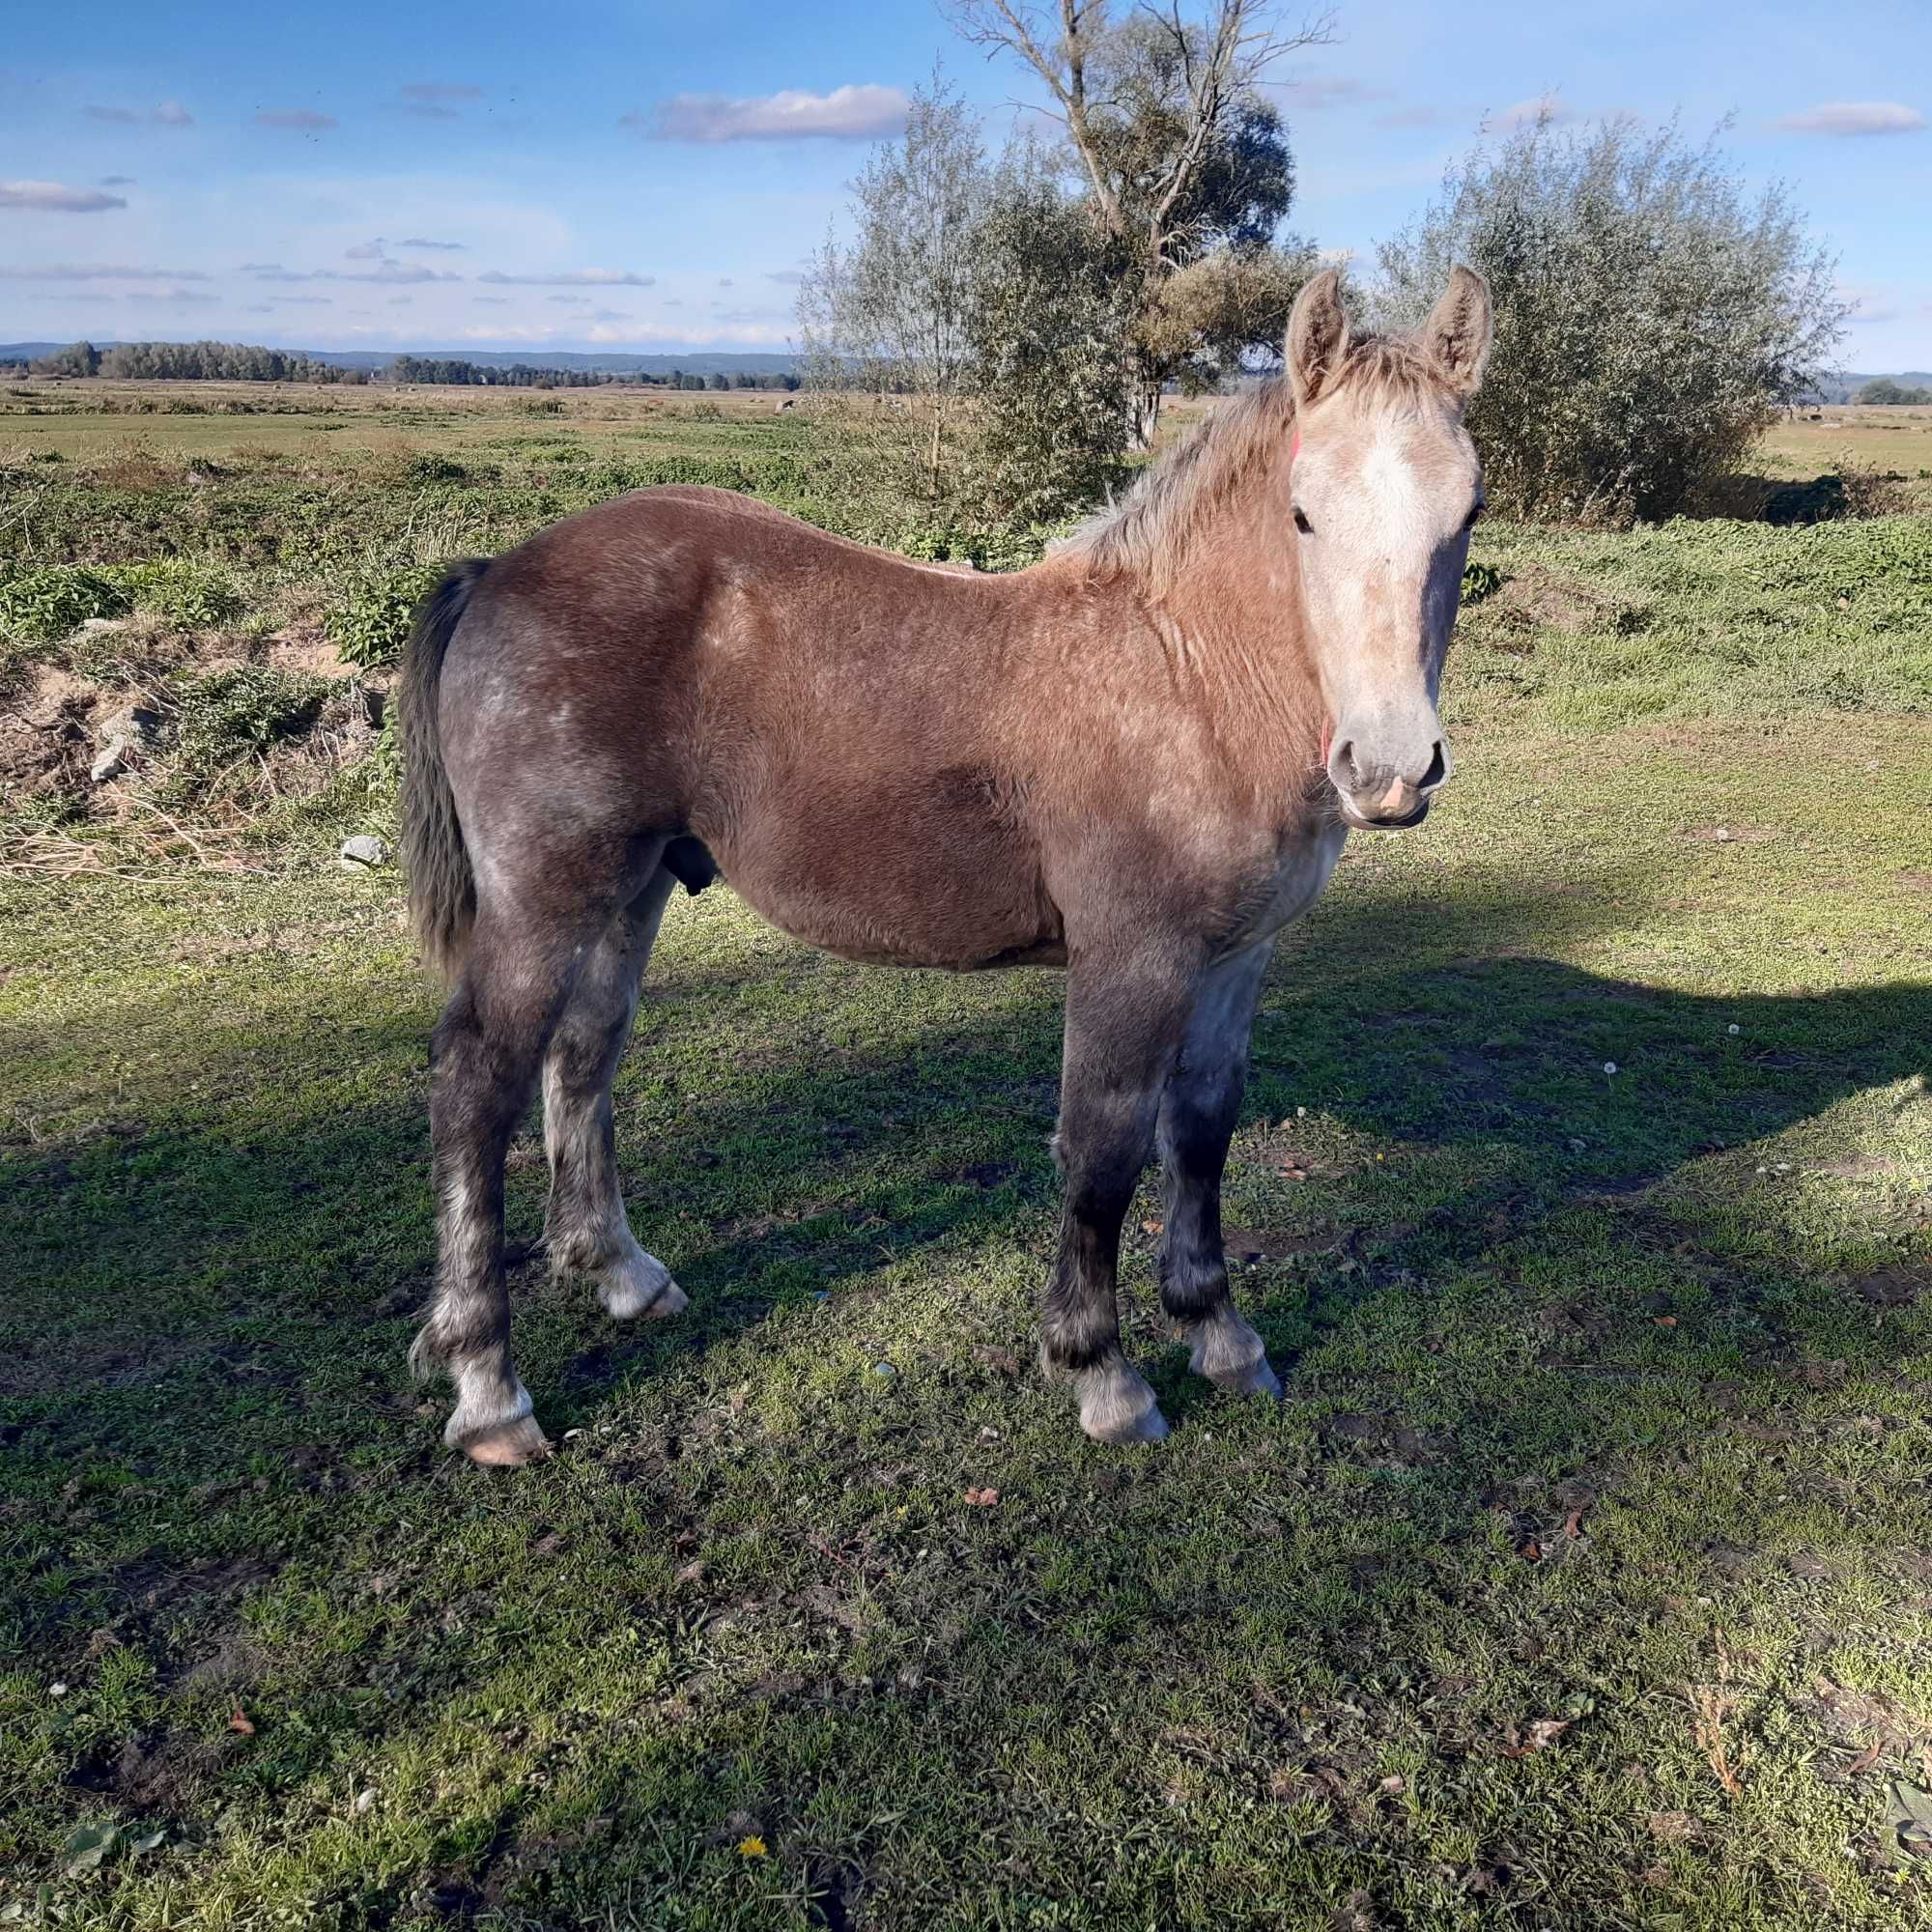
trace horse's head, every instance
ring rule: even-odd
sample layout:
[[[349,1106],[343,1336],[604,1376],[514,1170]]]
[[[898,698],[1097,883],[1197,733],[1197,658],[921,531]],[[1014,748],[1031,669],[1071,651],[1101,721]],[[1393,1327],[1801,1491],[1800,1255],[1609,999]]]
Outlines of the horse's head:
[[[1425,326],[1411,337],[1352,340],[1334,270],[1318,275],[1299,295],[1290,322],[1285,357],[1297,407],[1289,504],[1310,645],[1327,706],[1322,756],[1346,821],[1356,826],[1393,828],[1417,824],[1453,768],[1435,710],[1440,670],[1457,611],[1470,531],[1484,500],[1480,464],[1461,418],[1480,380],[1492,333],[1492,302],[1484,280],[1460,266]]]

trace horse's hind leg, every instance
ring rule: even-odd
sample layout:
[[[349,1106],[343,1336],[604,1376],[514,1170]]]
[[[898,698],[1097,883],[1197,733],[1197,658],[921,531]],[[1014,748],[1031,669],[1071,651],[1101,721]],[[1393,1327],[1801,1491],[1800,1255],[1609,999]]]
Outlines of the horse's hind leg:
[[[1161,1100],[1158,1133],[1163,1164],[1163,1240],[1160,1264],[1162,1303],[1192,1346],[1191,1368],[1230,1392],[1279,1396],[1280,1388],[1260,1338],[1235,1307],[1229,1289],[1220,1214],[1220,1186],[1228,1150],[1243,1096],[1253,1016],[1272,948],[1265,943],[1220,964],[1203,981],[1179,1057]]]
[[[417,1369],[447,1368],[458,1397],[443,1438],[480,1463],[518,1464],[549,1449],[511,1360],[509,1298],[503,1249],[504,1165],[509,1140],[535,1089],[545,1050],[579,974],[622,895],[596,882],[622,880],[624,861],[588,853],[527,855],[515,869],[499,864],[480,899],[460,983],[432,1037],[431,1117],[440,1255],[436,1298],[412,1354]]]
[[[546,1144],[552,1175],[546,1238],[554,1266],[595,1276],[605,1309],[615,1319],[672,1316],[684,1310],[687,1301],[663,1264],[639,1246],[628,1222],[617,1173],[611,1083],[634,1023],[640,982],[673,880],[671,872],[660,866],[641,894],[615,919],[587,955],[547,1051],[543,1071]]]

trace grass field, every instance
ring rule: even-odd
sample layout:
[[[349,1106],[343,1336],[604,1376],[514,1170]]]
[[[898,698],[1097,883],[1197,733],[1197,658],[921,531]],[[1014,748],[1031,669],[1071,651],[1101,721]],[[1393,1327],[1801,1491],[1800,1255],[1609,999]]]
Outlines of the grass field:
[[[507,1480],[450,1460],[402,1360],[430,1272],[423,1043],[436,1005],[410,959],[393,875],[339,871],[335,839],[387,823],[380,745],[304,766],[300,727],[186,783],[193,694],[225,665],[346,686],[323,620],[370,568],[502,541],[658,465],[700,465],[820,510],[810,449],[758,411],[611,420],[449,406],[278,451],[256,417],[0,417],[0,554],[13,569],[173,559],[233,589],[226,616],[196,626],[140,600],[120,630],[8,642],[0,706],[84,723],[140,694],[163,714],[153,766],[100,790],[52,771],[9,792],[0,859],[0,1922],[82,1927],[900,1928],[1912,1928],[1932,1910],[1932,523],[1911,517],[1787,530],[1706,522],[1623,535],[1487,526],[1444,699],[1461,774],[1422,832],[1351,843],[1328,895],[1279,950],[1227,1191],[1239,1294],[1285,1378],[1279,1406],[1234,1404],[1190,1378],[1152,1299],[1152,1194],[1133,1213],[1126,1321],[1175,1432],[1157,1451],[1096,1449],[1030,1364],[1049,1235],[1059,984],[1046,974],[955,979],[856,969],[797,949],[719,892],[672,908],[618,1096],[620,1155],[638,1232],[692,1293],[687,1317],[637,1333],[609,1325],[585,1286],[519,1270],[521,1365],[561,1453]],[[544,1167],[532,1122],[512,1157],[512,1234],[538,1232]]]

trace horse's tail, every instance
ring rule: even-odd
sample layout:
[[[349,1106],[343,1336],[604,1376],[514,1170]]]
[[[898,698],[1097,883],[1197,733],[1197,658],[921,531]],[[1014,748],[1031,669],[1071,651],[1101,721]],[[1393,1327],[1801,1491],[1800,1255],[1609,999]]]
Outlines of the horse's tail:
[[[411,911],[424,961],[433,972],[447,980],[459,969],[476,909],[474,878],[442,756],[439,720],[440,680],[448,644],[488,564],[488,559],[469,559],[452,564],[418,608],[398,684],[398,724],[403,760],[400,837]]]

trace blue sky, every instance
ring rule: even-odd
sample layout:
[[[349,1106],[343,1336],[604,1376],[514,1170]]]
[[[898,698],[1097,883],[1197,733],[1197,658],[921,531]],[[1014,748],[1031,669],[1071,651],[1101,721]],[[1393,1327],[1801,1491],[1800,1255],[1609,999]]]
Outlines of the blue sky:
[[[844,182],[938,57],[998,138],[1035,89],[954,38],[927,0],[723,0],[509,10],[357,0],[301,13],[191,0],[161,8],[111,0],[105,6],[22,10],[0,51],[0,340],[217,336],[320,347],[785,348],[797,269],[845,202]],[[1292,224],[1328,248],[1370,249],[1425,203],[1450,158],[1541,99],[1562,116],[1681,114],[1695,134],[1731,116],[1726,147],[1746,179],[1790,181],[1861,308],[1841,358],[1858,369],[1932,368],[1932,11],[1926,0],[1791,0],[1498,4],[1493,0],[1346,0],[1334,42],[1279,74],[1302,183]]]

